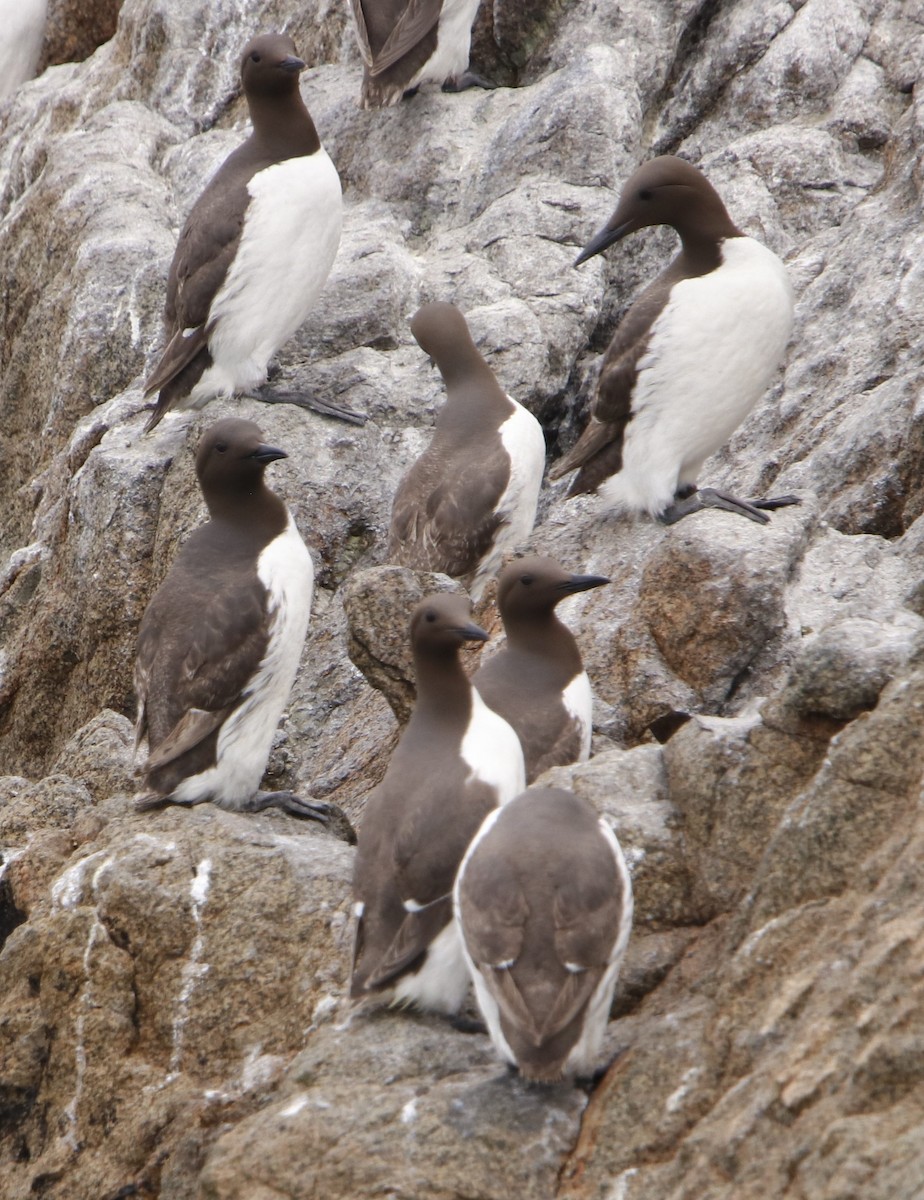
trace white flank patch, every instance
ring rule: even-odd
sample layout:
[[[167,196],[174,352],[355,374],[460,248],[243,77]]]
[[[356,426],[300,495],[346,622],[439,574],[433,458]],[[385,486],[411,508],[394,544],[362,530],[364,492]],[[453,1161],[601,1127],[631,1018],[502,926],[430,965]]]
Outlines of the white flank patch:
[[[309,553],[290,515],[286,529],[263,550],[257,563],[258,576],[268,590],[268,613],[271,623],[269,646],[243,702],[223,725],[218,738],[216,767],[182,781],[173,794],[178,802],[195,803],[206,799],[228,809],[240,809],[255,795],[266,766],[274,735],[288,699],[297,670],[307,630],[313,591],[313,567]]]
[[[0,40],[0,98],[10,95],[21,84],[34,76],[38,63],[43,38],[46,14],[47,0],[0,0],[0,25],[3,31]]]
[[[461,756],[471,771],[470,779],[474,778],[496,789],[499,805],[505,804],[525,789],[525,766],[519,738],[511,726],[485,704],[477,690],[472,688],[472,714],[460,747]]]
[[[582,671],[564,689],[562,699],[565,709],[580,728],[581,743],[578,761],[583,763],[589,759],[591,746],[593,697],[590,682],[586,671]]]
[[[632,926],[633,898],[630,877],[618,840],[609,825],[601,818],[599,827],[613,854],[622,891],[623,910],[620,924],[604,975],[591,997],[586,1010],[580,1038],[570,1052],[565,1065],[566,1072],[585,1074],[593,1072],[604,1035],[619,971],[627,946]]]
[[[412,1004],[423,1010],[454,1014],[459,1010],[465,997],[469,980],[459,935],[454,922],[450,921],[430,944],[421,967],[416,973],[402,975],[395,988],[392,1001],[394,1005]]]
[[[479,565],[469,590],[474,603],[480,599],[487,581],[497,574],[504,555],[526,540],[532,532],[545,463],[545,443],[541,427],[535,417],[509,396],[516,409],[499,429],[504,447],[510,457],[511,467],[508,485],[498,502],[497,510],[505,519],[490,550]]]
[[[468,67],[470,51],[471,29],[481,0],[444,0],[439,18],[437,34],[437,48],[433,54],[407,85],[407,90],[425,82],[441,83],[459,77]]]
[[[340,243],[342,216],[341,186],[336,170],[323,147],[313,155],[290,159],[257,172],[247,186],[251,198],[237,252],[209,312],[213,327],[208,342],[213,361],[182,407],[200,407],[217,395],[226,396],[264,384],[269,358],[303,323],[328,277]]]
[[[599,489],[607,507],[623,507],[656,515],[670,504],[679,486],[696,482],[704,460],[724,444],[763,394],[783,356],[792,326],[793,291],[782,260],[753,238],[728,238],[721,244],[722,264],[716,271],[675,284],[670,301],[653,325],[648,349],[641,361],[623,453],[623,469]]]

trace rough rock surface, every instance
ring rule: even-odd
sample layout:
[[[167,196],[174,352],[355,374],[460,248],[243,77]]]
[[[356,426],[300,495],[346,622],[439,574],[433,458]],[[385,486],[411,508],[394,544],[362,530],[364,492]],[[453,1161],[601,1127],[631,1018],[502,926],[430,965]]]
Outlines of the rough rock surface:
[[[86,60],[49,68],[0,108],[0,869],[0,1192],[11,1199],[171,1198],[554,1196],[585,1200],[917,1200],[924,1177],[924,809],[924,502],[921,381],[924,4],[919,0],[485,3],[476,28],[473,65],[506,86],[449,97],[431,89],[385,113],[358,110],[360,63],[345,5],[328,0],[124,0],[114,34]],[[426,299],[455,301],[503,385],[543,420],[553,454],[576,437],[613,324],[674,247],[669,231],[640,233],[575,272],[574,253],[611,212],[621,183],[644,157],[675,151],[703,164],[739,224],[785,257],[797,292],[796,328],[779,379],[702,479],[744,494],[797,491],[803,500],[763,528],[720,512],[701,513],[672,528],[599,515],[597,499],[544,492],[532,546],[573,569],[610,575],[612,584],[559,606],[577,634],[597,697],[593,759],[553,776],[590,798],[617,828],[633,871],[638,919],[607,1035],[608,1070],[584,1087],[528,1088],[497,1064],[486,1038],[399,1013],[348,1015],[341,1005],[350,955],[351,847],[320,829],[274,813],[248,818],[210,809],[133,814],[131,665],[139,616],[181,542],[202,518],[191,453],[202,426],[233,410],[254,419],[291,455],[272,472],[315,556],[319,586],[300,673],[268,767],[268,782],[331,799],[356,822],[395,741],[396,715],[346,654],[350,623],[403,717],[412,683],[397,613],[420,582],[400,576],[378,616],[370,600],[397,480],[426,443],[443,388],[408,332],[408,316]],[[254,31],[287,27],[310,66],[302,90],[345,185],[344,243],[318,309],[277,357],[282,386],[317,391],[370,414],[363,429],[339,425],[295,408],[240,401],[170,418],[145,438],[141,379],[158,352],[165,276],[179,225],[207,175],[241,138],[247,118],[235,85],[238,50]],[[669,713],[693,714],[661,747],[647,727]]]

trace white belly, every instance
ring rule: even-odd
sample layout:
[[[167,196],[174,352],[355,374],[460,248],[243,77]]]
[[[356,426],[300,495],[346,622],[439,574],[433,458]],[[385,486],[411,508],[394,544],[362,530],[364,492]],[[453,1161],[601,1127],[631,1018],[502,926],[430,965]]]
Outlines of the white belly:
[[[232,810],[245,806],[259,788],[275,734],[293,684],[307,630],[313,591],[313,567],[310,555],[290,515],[288,527],[264,549],[258,561],[258,575],[268,590],[268,612],[271,622],[268,650],[253,679],[248,696],[222,726],[218,739],[216,767],[184,780],[173,793],[177,801],[191,803],[205,799]]]
[[[424,82],[442,83],[460,76],[468,67],[472,26],[481,0],[444,0],[438,24],[436,50],[430,58],[420,69],[407,86],[413,88]]]
[[[339,246],[342,221],[341,187],[337,172],[323,148],[313,155],[290,159],[255,174],[248,185],[251,198],[236,256],[209,312],[213,327],[208,343],[213,362],[191,393],[187,407],[199,407],[215,396],[260,386],[265,380],[270,357],[303,324],[331,270]]]
[[[751,238],[729,238],[722,243],[722,265],[714,272],[675,285],[670,301],[653,326],[648,350],[641,361],[624,445],[622,470],[599,489],[606,503],[658,514],[670,503],[678,486],[695,482],[705,459],[723,445],[761,397],[782,359],[792,326],[793,292],[785,267],[774,253]]]
[[[498,573],[504,556],[528,538],[533,529],[545,462],[545,443],[541,427],[534,416],[509,396],[516,409],[500,428],[500,435],[511,462],[510,480],[499,501],[497,510],[506,520],[498,531],[494,543],[478,567],[469,590],[475,603],[480,599],[487,581]]]

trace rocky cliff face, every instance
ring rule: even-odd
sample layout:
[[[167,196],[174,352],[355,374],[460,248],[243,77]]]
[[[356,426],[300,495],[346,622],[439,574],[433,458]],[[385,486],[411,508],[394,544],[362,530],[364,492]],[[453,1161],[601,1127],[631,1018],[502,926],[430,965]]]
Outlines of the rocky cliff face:
[[[922,387],[924,118],[917,86],[924,61],[924,6],[917,0],[494,2],[478,18],[476,66],[510,85],[489,93],[425,94],[384,113],[358,111],[359,64],[345,5],[325,0],[125,0],[114,36],[84,62],[50,68],[0,111],[0,415],[0,846],[0,1179],[4,1196],[218,1198],[403,1196],[425,1198],[912,1200],[924,1181],[924,742],[924,504]],[[406,712],[405,662],[392,625],[414,583],[392,574],[379,627],[369,603],[396,480],[424,444],[442,389],[409,335],[407,317],[425,299],[456,301],[503,384],[543,419],[553,448],[574,438],[608,334],[638,287],[672,252],[669,232],[642,234],[575,272],[574,253],[612,210],[620,184],[644,156],[671,150],[701,162],[739,224],[786,257],[799,301],[785,372],[704,479],[746,493],[798,490],[804,501],[764,527],[711,511],[668,529],[599,516],[598,500],[546,492],[532,547],[614,582],[568,603],[599,701],[594,759],[554,774],[610,815],[632,864],[638,919],[607,1042],[611,1065],[594,1087],[529,1088],[499,1067],[485,1038],[398,1013],[348,1018],[341,1004],[349,955],[349,845],[277,813],[245,818],[211,809],[132,814],[131,667],[139,615],[182,539],[202,518],[190,452],[201,426],[234,410],[258,421],[292,456],[272,471],[314,553],[320,585],[299,679],[270,763],[271,782],[335,800],[356,820],[394,741],[396,718],[347,657],[347,604],[365,663]],[[279,356],[284,383],[331,396],[371,415],[362,430],[247,401],[167,421],[144,438],[140,379],[158,351],[164,280],[178,227],[205,177],[240,138],[246,115],[234,89],[238,50],[253,32],[286,26],[311,65],[302,90],[345,185],[344,244],[317,312]],[[650,741],[647,724],[676,709],[696,714],[663,747]]]

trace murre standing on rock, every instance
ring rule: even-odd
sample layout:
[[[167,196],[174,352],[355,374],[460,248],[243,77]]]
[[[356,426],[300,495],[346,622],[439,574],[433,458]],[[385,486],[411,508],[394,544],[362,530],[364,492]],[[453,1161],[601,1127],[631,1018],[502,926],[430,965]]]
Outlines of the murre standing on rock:
[[[569,574],[552,558],[532,556],[510,562],[499,575],[497,601],[506,634],[506,644],[479,667],[471,680],[488,707],[506,719],[519,736],[524,754],[527,784],[551,766],[587,760],[591,749],[592,690],[573,634],[556,615],[555,606],[566,597],[610,582],[603,576]]]
[[[417,703],[391,759],[383,779],[368,797],[359,830],[353,882],[357,923],[350,996],[354,999],[377,995],[383,1000],[451,1014],[457,1012],[468,988],[468,975],[452,916],[452,888],[457,869],[472,838],[489,810],[512,799],[524,786],[523,757],[516,734],[504,720],[485,706],[463,670],[458,653],[465,640],[486,640],[487,634],[471,621],[470,604],[465,597],[445,593],[428,596],[415,607],[411,622],[411,638],[417,685]]]
[[[551,1083],[566,1074],[592,1074],[604,1034],[620,965],[630,935],[633,905],[629,874],[617,838],[588,802],[563,789],[531,788],[485,820],[464,857],[454,889],[454,911],[479,1006],[498,1054],[527,1078]]]
[[[470,87],[493,88],[493,84],[468,69],[472,28],[480,0],[352,0],[358,43],[365,64],[360,100],[360,108],[391,107],[422,84],[430,82],[441,84],[444,91],[460,91]]]
[[[159,394],[146,429],[155,427],[169,409],[200,408],[214,398],[244,391],[264,401],[295,403],[327,415],[361,423],[363,417],[312,397],[262,390],[271,356],[302,325],[330,272],[340,242],[342,213],[341,187],[337,171],[322,146],[299,91],[299,74],[304,67],[289,36],[269,33],[247,44],[241,59],[241,74],[253,128],[250,137],[224,161],[193,207],[181,233],[169,272],[165,313],[168,343],[158,364],[145,383],[145,395]]]
[[[150,793],[136,801],[137,809],[210,801],[225,809],[254,812],[276,805],[295,815],[326,821],[328,805],[304,800],[290,792],[258,792],[275,732],[292,687],[307,628],[313,591],[312,560],[284,502],[265,485],[264,472],[269,463],[287,456],[284,451],[264,443],[260,429],[250,421],[225,418],[205,430],[196,452],[196,472],[211,517],[185,543],[142,617],[134,679],[138,700],[137,743],[147,736],[148,757],[141,770]]]
[[[411,321],[413,337],[440,370],[448,396],[437,417],[432,442],[401,479],[393,504],[389,537],[389,561],[414,569],[442,572],[463,581],[476,602],[488,581],[496,573],[506,552],[528,537],[533,527],[544,466],[545,444],[541,428],[535,417],[503,391],[472,339],[464,317],[452,304],[439,302],[422,305]]]
[[[681,238],[681,250],[665,270],[641,293],[618,327],[604,355],[590,421],[578,442],[550,472],[552,480],[579,466],[568,495],[600,490],[607,506],[645,512],[668,524],[705,507],[721,507],[765,524],[769,517],[761,510],[799,502],[792,496],[746,502],[713,489],[696,490],[696,480],[705,459],[722,445],[758,401],[781,361],[792,325],[793,291],[784,265],[774,253],[736,228],[714,188],[696,167],[671,155],[647,161],[626,183],[614,214],[576,259],[576,266],[634,231],[663,223],[672,226]]]

